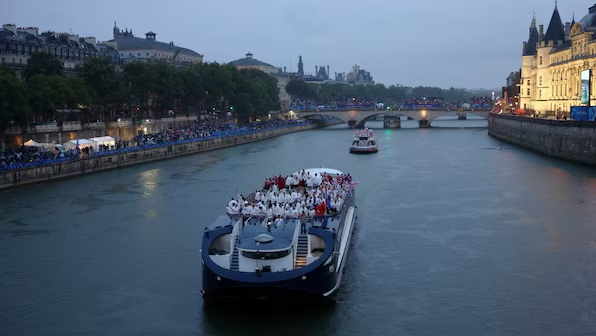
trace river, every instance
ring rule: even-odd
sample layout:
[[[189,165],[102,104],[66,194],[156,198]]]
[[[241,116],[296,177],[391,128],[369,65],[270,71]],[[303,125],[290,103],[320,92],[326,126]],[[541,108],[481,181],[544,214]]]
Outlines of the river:
[[[488,136],[485,128],[450,128],[378,130],[379,154],[354,156],[347,153],[353,130],[334,128],[296,133],[242,146],[0,192],[0,335],[366,335],[581,335],[596,334],[596,174],[593,169],[551,159],[523,150],[487,150],[480,147],[503,145]],[[278,313],[231,309],[216,313],[202,309],[200,243],[204,227],[221,214],[236,188],[246,193],[260,185],[266,176],[319,166],[332,167],[352,174],[357,182],[358,225],[337,306],[328,309],[296,311],[281,306]]]

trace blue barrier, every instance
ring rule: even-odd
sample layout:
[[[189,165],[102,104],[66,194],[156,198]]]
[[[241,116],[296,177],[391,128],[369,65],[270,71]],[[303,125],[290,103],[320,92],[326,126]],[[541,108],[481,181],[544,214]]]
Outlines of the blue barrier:
[[[149,149],[165,147],[172,145],[186,144],[191,143],[212,140],[220,138],[224,138],[258,133],[300,126],[304,126],[311,123],[307,122],[299,123],[281,126],[264,128],[262,129],[254,129],[252,130],[246,127],[237,130],[218,132],[213,132],[211,136],[198,138],[194,138],[170,142],[164,142],[153,144],[130,147],[98,152],[94,152],[94,157],[100,157],[121,154],[132,153]],[[63,158],[56,158],[43,160],[32,162],[25,162],[8,165],[4,167],[0,167],[0,171],[6,171],[22,169],[47,165],[57,163],[79,160],[79,157],[65,157]]]

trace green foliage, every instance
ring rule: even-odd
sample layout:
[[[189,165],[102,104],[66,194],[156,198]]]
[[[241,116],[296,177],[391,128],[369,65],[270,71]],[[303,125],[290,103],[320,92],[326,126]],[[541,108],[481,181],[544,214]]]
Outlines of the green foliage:
[[[27,101],[26,87],[25,84],[17,79],[13,72],[5,71],[0,71],[0,134],[3,134],[4,131],[13,124],[26,127],[28,124],[28,120],[30,117],[30,112],[29,105]]]
[[[382,84],[370,85],[351,85],[338,83],[334,84],[328,84],[306,83],[303,79],[294,78],[286,85],[286,90],[293,98],[312,100],[319,104],[327,104],[332,101],[344,98],[356,97],[361,98],[374,98],[382,102],[388,102],[399,101],[409,97],[443,97],[447,102],[467,101],[474,95],[467,90],[451,88],[447,90],[436,87],[425,87],[421,86],[412,88],[399,85],[392,85],[388,87]]]
[[[77,68],[76,74],[68,75],[64,74],[61,62],[48,53],[34,53],[23,72],[24,82],[17,80],[13,70],[0,67],[0,129],[17,123],[25,128],[34,120],[60,120],[61,115],[56,113],[56,109],[82,109],[86,112],[77,115],[81,120],[92,119],[112,120],[121,115],[146,118],[158,118],[168,115],[170,110],[176,110],[180,113],[193,113],[201,111],[226,110],[233,105],[234,116],[242,120],[246,120],[258,118],[280,108],[277,80],[261,71],[255,70],[238,70],[232,66],[213,63],[191,65],[187,67],[176,67],[166,62],[130,62],[119,69],[104,58],[91,58]]]
[[[56,75],[58,76],[63,74],[63,66],[62,62],[55,57],[49,52],[36,52],[31,55],[23,72],[23,79],[28,80],[34,76],[39,75],[44,75],[49,76]]]

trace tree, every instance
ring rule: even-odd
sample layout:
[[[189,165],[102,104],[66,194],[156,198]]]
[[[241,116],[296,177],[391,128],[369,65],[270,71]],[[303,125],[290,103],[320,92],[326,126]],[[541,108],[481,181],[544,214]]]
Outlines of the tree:
[[[26,129],[30,122],[30,112],[27,97],[26,87],[23,82],[19,81],[13,72],[0,71],[0,134],[4,134],[5,130],[12,125],[16,125]]]
[[[115,114],[115,109],[119,104],[127,102],[126,96],[122,82],[118,76],[115,66],[106,58],[90,58],[81,66],[77,68],[79,76],[84,82],[90,100],[88,105],[93,105],[91,110],[92,114],[97,113],[98,119],[105,119],[107,113],[113,118]]]
[[[28,80],[34,76],[42,75],[49,76],[55,75],[60,77],[63,73],[63,66],[62,62],[49,52],[34,52],[28,60],[25,68],[23,71],[23,79]]]

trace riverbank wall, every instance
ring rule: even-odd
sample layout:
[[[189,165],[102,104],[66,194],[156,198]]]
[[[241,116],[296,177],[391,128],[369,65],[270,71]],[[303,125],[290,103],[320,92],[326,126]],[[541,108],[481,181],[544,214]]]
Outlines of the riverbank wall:
[[[282,135],[334,125],[336,123],[318,123],[260,131],[212,139],[208,139],[163,145],[156,145],[152,148],[136,150],[133,148],[126,151],[119,151],[109,155],[98,156],[90,158],[73,160],[7,171],[0,171],[0,190],[35,183],[53,180],[107,170],[135,165],[143,163],[167,159],[249,143],[271,138]]]
[[[596,123],[584,121],[571,121],[539,119],[517,116],[489,114],[488,134],[500,140],[525,148],[553,157],[592,165],[596,165]]]

